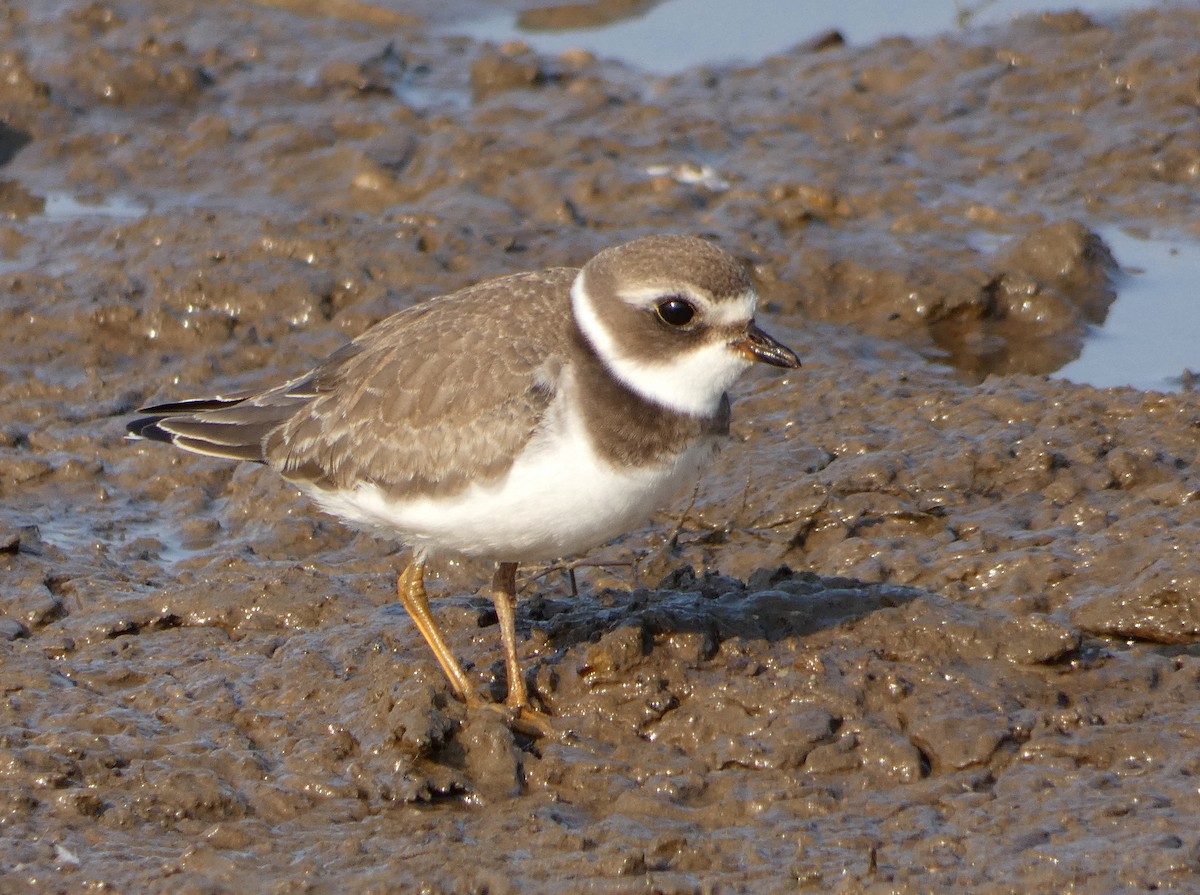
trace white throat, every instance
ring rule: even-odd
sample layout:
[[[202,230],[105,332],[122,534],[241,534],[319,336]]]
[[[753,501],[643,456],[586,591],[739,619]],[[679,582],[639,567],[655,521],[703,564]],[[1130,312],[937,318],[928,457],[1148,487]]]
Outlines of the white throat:
[[[601,319],[587,290],[582,271],[572,284],[571,295],[574,317],[585,337],[614,376],[638,395],[665,408],[693,416],[707,417],[716,414],[723,394],[752,363],[725,342],[711,342],[686,353],[670,355],[659,361],[647,361],[629,357],[621,348],[619,340]]]

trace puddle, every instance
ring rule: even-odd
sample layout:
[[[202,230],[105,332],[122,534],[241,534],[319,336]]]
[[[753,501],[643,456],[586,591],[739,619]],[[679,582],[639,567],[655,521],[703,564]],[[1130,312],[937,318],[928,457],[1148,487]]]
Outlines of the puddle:
[[[48,191],[45,196],[44,217],[50,220],[61,221],[90,217],[101,217],[123,219],[136,219],[142,217],[150,210],[148,205],[125,195],[117,194],[94,198],[86,198],[62,191]]]
[[[23,262],[20,257],[10,259],[0,258],[0,277],[12,273],[18,272],[29,266]]]
[[[206,549],[191,549],[185,545],[181,534],[164,526],[160,520],[99,520],[94,517],[79,513],[65,513],[28,521],[35,525],[42,540],[68,553],[98,549],[110,554],[125,553],[131,545],[150,551],[158,562],[168,566],[179,563],[204,553]]]
[[[1117,229],[1100,231],[1123,269],[1117,283],[1118,295],[1103,326],[1092,329],[1080,357],[1059,370],[1055,375],[1073,382],[1102,387],[1131,386],[1144,390],[1180,391],[1189,371],[1200,372],[1200,245],[1180,239],[1142,239]]]
[[[141,219],[152,209],[149,203],[121,193],[106,195],[80,195],[60,190],[48,190],[43,194],[9,180],[10,194],[20,198],[20,206],[11,203],[7,210],[10,220],[21,222],[27,238],[12,245],[6,253],[0,251],[0,276],[36,268],[43,274],[58,275],[64,271],[61,251],[50,251],[51,258],[45,257],[49,246],[62,244],[61,236],[50,236],[46,234],[61,234],[61,225],[86,220],[104,220],[123,221]],[[37,229],[39,224],[44,228],[48,225],[49,231]],[[159,200],[155,204],[161,208],[163,203]]]
[[[614,13],[611,4],[557,6],[529,11],[517,16],[504,12],[449,27],[449,32],[496,43],[520,39],[548,56],[579,48],[660,75],[674,74],[695,66],[758,61],[835,29],[851,43],[861,45],[889,36],[927,37],[959,28],[1006,23],[1015,16],[1036,12],[1079,10],[1098,17],[1146,5],[1128,0],[981,0],[927,0],[899,5],[891,0],[857,0],[836,4],[798,3],[794,0],[745,0],[739,4],[712,3],[707,0],[670,0],[662,3],[626,3],[624,15]]]

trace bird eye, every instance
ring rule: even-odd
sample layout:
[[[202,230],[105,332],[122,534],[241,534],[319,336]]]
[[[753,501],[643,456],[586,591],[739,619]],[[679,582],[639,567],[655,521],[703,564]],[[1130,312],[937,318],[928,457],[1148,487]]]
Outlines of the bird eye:
[[[677,296],[661,300],[655,307],[657,315],[663,322],[673,327],[683,327],[690,323],[695,317],[695,307],[689,302]]]

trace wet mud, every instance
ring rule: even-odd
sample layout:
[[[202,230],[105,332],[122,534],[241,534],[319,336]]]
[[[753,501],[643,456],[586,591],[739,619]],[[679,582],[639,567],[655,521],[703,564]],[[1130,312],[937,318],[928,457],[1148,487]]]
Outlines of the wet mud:
[[[55,3],[0,10],[0,716],[0,892],[861,892],[1196,891],[1200,883],[1200,407],[1194,394],[1095,389],[1049,378],[1111,306],[1121,273],[1096,231],[1110,225],[1200,237],[1199,12],[1182,8],[1093,20],[1081,14],[1029,17],[1003,29],[853,48],[831,37],[744,69],[706,69],[658,80],[581,53],[555,58],[438,35],[426,18],[360,3]],[[733,438],[693,496],[586,559],[574,597],[562,569],[524,569],[518,625],[531,689],[563,735],[531,742],[490,712],[463,709],[393,596],[403,554],[322,516],[269,473],[123,440],[123,422],[140,403],[236,390],[299,372],[393,310],[490,275],[582,261],[603,247],[659,230],[708,234],[750,264],[763,296],[763,323],[802,354],[802,370],[751,376],[737,390]],[[484,569],[457,563],[436,582],[436,608],[451,644],[486,690],[502,695],[504,670]]]

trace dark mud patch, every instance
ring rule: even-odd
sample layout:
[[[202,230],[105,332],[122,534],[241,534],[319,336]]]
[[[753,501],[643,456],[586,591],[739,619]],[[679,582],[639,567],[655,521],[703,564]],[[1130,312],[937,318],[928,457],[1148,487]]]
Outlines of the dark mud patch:
[[[1199,873],[1200,533],[1196,394],[1093,389],[1042,377],[1070,355],[1113,298],[1113,260],[1094,234],[1114,225],[1196,237],[1196,12],[1147,10],[1102,23],[1080,15],[1037,17],[951,39],[805,47],[746,69],[708,69],[657,80],[576,53],[558,59],[435,36],[420,22],[360,4],[92,5],[66,1],[0,12],[0,323],[6,335],[0,377],[0,890],[201,892],[324,891],[1192,891]],[[298,372],[395,309],[496,273],[581,262],[600,248],[659,229],[709,233],[753,266],[771,328],[803,354],[803,370],[745,381],[737,397],[733,439],[692,499],[590,557],[577,598],[544,569],[523,579],[520,631],[530,687],[563,736],[535,742],[457,704],[394,597],[395,551],[321,517],[268,473],[124,442],[122,421],[142,402],[238,389]],[[444,568],[434,609],[485,691],[504,691],[495,622],[476,567]]]

